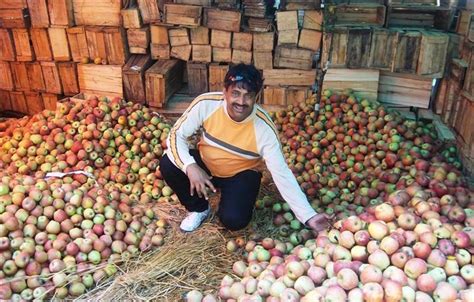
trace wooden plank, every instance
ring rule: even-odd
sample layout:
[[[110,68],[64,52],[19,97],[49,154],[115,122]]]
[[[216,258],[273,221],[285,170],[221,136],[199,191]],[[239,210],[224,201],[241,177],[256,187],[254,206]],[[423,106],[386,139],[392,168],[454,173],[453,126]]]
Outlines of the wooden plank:
[[[421,37],[421,33],[417,31],[399,31],[398,35],[397,48],[395,56],[395,60],[393,66],[392,71],[398,73],[416,73],[419,55],[420,51]]]
[[[369,28],[349,28],[349,34],[347,48],[347,68],[367,68],[369,64],[370,54],[371,38],[372,30]]]
[[[285,106],[287,105],[286,100],[286,89],[285,87],[271,86],[266,86],[264,89],[263,100],[263,104],[270,105],[278,105]]]
[[[45,84],[41,67],[40,62],[27,62],[26,66],[28,77],[30,88],[33,91],[45,92]]]
[[[87,40],[88,52],[90,57],[93,61],[97,60],[99,61],[103,61],[103,64],[107,64],[108,61],[106,43],[105,33],[104,32],[103,27],[86,27],[86,36]]]
[[[446,99],[444,105],[442,115],[443,121],[449,126],[453,127],[459,115],[460,104],[459,99],[463,85],[468,64],[463,60],[455,59],[451,61],[450,69],[447,87],[446,95]]]
[[[150,27],[143,27],[145,28],[133,29],[128,29],[127,32],[127,39],[129,48],[136,47],[142,48],[146,49],[150,43]]]
[[[157,59],[170,59],[170,46],[167,44],[164,45],[160,44],[153,44],[153,42],[150,46],[151,50],[150,49],[152,59],[156,60]]]
[[[232,49],[230,48],[224,48],[216,47],[212,47],[212,61],[215,62],[231,62],[232,58]]]
[[[347,26],[356,24],[360,26],[368,25],[373,26],[378,26],[382,27],[385,23],[386,13],[386,9],[384,5],[370,4],[351,4],[349,5],[333,6],[329,6],[327,11],[333,13],[328,16],[328,25]]]
[[[332,48],[330,55],[330,67],[335,67],[342,68],[347,66],[347,54],[349,38],[349,33],[347,28],[339,28],[333,30],[329,47],[329,51]]]
[[[17,91],[30,91],[30,86],[28,78],[28,75],[25,63],[23,62],[10,62],[11,71],[15,89]]]
[[[422,31],[422,35],[417,70],[417,75],[428,76],[434,78],[442,78],[444,74],[444,70],[446,63],[447,50],[449,39],[449,35],[442,33]]]
[[[278,46],[276,49],[274,63],[275,67],[307,70],[311,70],[312,66],[313,52],[310,50],[303,49],[291,47]]]
[[[24,93],[26,105],[28,115],[33,115],[38,113],[45,109],[43,103],[43,99],[40,93],[36,92],[26,92]]]
[[[192,60],[196,62],[206,62],[210,63],[212,60],[212,47],[209,45],[192,45]]]
[[[206,27],[202,26],[197,26],[199,27],[192,28],[190,29],[191,43],[191,44],[196,45],[206,45],[210,44],[209,31],[210,30]]]
[[[62,27],[48,27],[48,33],[51,45],[52,53],[55,61],[70,61],[71,57],[69,49],[69,45],[67,37],[66,28]]]
[[[309,49],[313,51],[319,51],[319,50],[321,46],[322,33],[323,32],[314,30],[308,29],[303,28],[300,32],[299,40],[298,43],[298,47]]]
[[[467,37],[470,42],[474,42],[474,15],[471,15],[470,24],[468,33]]]
[[[277,44],[280,45],[293,46],[297,46],[298,42],[299,30],[297,29],[295,30],[283,30],[278,32],[278,40]]]
[[[46,1],[47,0],[27,0],[28,7],[31,20],[31,26],[34,28],[46,28],[50,25],[49,21],[48,8]]]
[[[250,51],[246,51],[237,49],[233,49],[232,54],[232,58],[231,62],[235,64],[243,63],[244,64],[251,64],[252,62],[252,52]]]
[[[172,47],[177,46],[185,46],[190,44],[188,29],[186,28],[172,28],[174,29],[169,29],[168,33],[170,44]]]
[[[319,0],[287,0],[285,4],[285,9],[288,10],[309,10],[320,9],[321,7],[321,1]]]
[[[140,13],[138,8],[136,7],[130,7],[132,8],[123,9],[122,8],[121,13],[123,21],[123,27],[129,29],[134,29],[141,28],[142,26],[142,21]]]
[[[12,110],[12,106],[10,96],[10,91],[0,90],[0,112],[8,110]]]
[[[41,93],[42,98],[45,109],[48,110],[55,111],[58,100],[58,96],[55,94],[45,93]]]
[[[204,16],[203,25],[211,29],[224,30],[235,32],[240,32],[241,17],[241,13],[239,11],[229,10],[225,10],[213,8],[204,8]]]
[[[387,23],[388,27],[410,27],[448,30],[451,24],[452,18],[452,13],[449,8],[437,7],[425,7],[395,6],[389,6],[387,14]]]
[[[229,48],[231,47],[232,37],[232,32],[220,30],[216,30],[214,28],[211,32],[211,46],[216,47],[225,48]]]
[[[267,69],[263,71],[264,85],[273,86],[285,86],[289,85],[300,86],[312,86],[315,82],[316,74],[316,70],[307,70],[285,69]]]
[[[0,60],[5,61],[15,61],[16,54],[15,51],[14,42],[11,30],[7,29],[0,28]]]
[[[155,22],[159,22],[160,20],[160,12],[159,5],[157,0],[136,0],[138,1],[138,5],[143,22],[143,23],[148,24]]]
[[[122,0],[97,0],[93,1],[87,0],[73,0],[74,17],[77,25],[102,26],[112,26],[116,27],[121,26],[121,18]]]
[[[268,69],[272,69],[273,67],[273,56],[271,51],[254,51],[253,54],[253,63],[256,68],[261,70]]]
[[[209,90],[210,92],[217,91],[222,91],[224,87],[224,82],[225,76],[227,73],[229,69],[229,65],[224,64],[224,65],[216,63],[211,63],[209,66]]]
[[[146,104],[145,72],[153,63],[150,56],[146,55],[132,55],[129,59],[126,64],[123,68],[124,91],[126,99],[137,103]]]
[[[14,111],[26,114],[28,114],[28,105],[27,107],[25,96],[23,92],[16,92],[12,91],[11,93],[10,91],[10,99],[13,112]]]
[[[181,46],[175,46],[171,48],[170,55],[171,57],[179,59],[186,61],[190,60],[191,53],[192,49],[192,46],[190,45],[185,45]]]
[[[434,103],[433,110],[435,114],[440,115],[442,114],[444,105],[446,101],[447,93],[448,79],[446,78],[442,78],[444,79],[441,79],[438,87],[436,93],[435,101]]]
[[[252,43],[253,37],[252,33],[242,32],[237,32],[239,33],[234,33],[232,39],[232,48],[235,49],[246,51],[251,51],[252,49]]]
[[[304,10],[303,24],[302,28],[311,30],[322,31],[323,18],[323,14],[322,10],[306,10],[305,12]]]
[[[456,28],[456,32],[461,35],[464,36],[468,36],[471,25],[471,18],[473,14],[472,11],[468,10],[460,10],[457,22]]]
[[[41,61],[49,61],[53,60],[53,56],[49,39],[48,30],[44,28],[31,28],[30,31],[32,45],[36,56],[36,60]]]
[[[63,92],[63,94],[67,96],[71,96],[75,95],[79,93],[79,86],[77,76],[77,70],[76,63],[72,62],[61,62],[57,64],[60,79]]]
[[[0,0],[0,9],[20,9],[27,8],[27,4],[26,0]]]
[[[118,96],[123,97],[122,70],[121,65],[105,65],[83,64],[78,64],[77,68],[78,72],[78,79],[80,91],[88,93],[102,93],[103,95]]]
[[[208,92],[209,88],[208,79],[208,68],[206,63],[187,62],[187,67],[188,89],[188,93],[191,95],[198,95],[203,93]]]
[[[460,111],[459,109],[460,114],[458,118],[455,123],[454,127],[457,133],[459,138],[462,142],[462,147],[461,151],[463,155],[472,161],[474,158],[474,122],[472,118],[474,115],[474,97],[466,92],[462,92],[460,96]]]
[[[305,100],[313,95],[313,93],[311,89],[307,87],[289,86],[286,90],[286,104],[291,105],[297,106],[300,103],[305,101]]]
[[[208,7],[212,5],[212,0],[175,0],[175,3],[184,4],[200,6],[204,6]]]
[[[0,61],[0,89],[5,90],[11,91],[14,90],[14,83],[13,81],[11,68],[9,62],[4,61]]]
[[[168,27],[161,26],[157,25],[151,25],[150,27],[151,39],[151,43],[156,44],[164,45],[168,45],[169,44]]]
[[[29,34],[28,29],[24,28],[13,28],[12,31],[13,35],[16,54],[16,61],[35,61],[35,54],[31,46]]]
[[[61,80],[60,80],[58,68],[56,62],[41,62],[42,73],[43,75],[45,86],[45,92],[50,93],[61,94],[62,92]]]
[[[384,70],[391,71],[394,59],[395,53],[397,46],[396,44],[398,40],[398,32],[390,29],[383,29],[374,29],[372,33],[372,37],[370,51],[369,67]]]
[[[183,62],[178,60],[159,60],[145,72],[146,82],[146,96],[148,105],[151,106],[161,108],[165,107],[167,101],[170,97],[173,94],[181,87],[183,76]]]
[[[280,33],[280,31],[293,30],[297,30],[298,28],[298,12],[296,11],[281,11],[276,13],[277,28]]]
[[[108,63],[114,65],[124,65],[128,59],[129,55],[130,55],[127,43],[125,30],[122,28],[105,28],[104,31],[105,43]]]
[[[388,0],[388,4],[391,5],[396,5],[423,6],[437,6],[437,1],[435,0],[408,0],[410,1],[404,0]]]
[[[86,34],[84,27],[79,26],[75,27],[66,29],[67,34],[72,58],[73,62],[80,62],[86,59],[88,60],[90,56]]]
[[[165,22],[169,24],[184,25],[195,26],[199,26],[201,22],[202,11],[202,7],[198,6],[179,4],[168,4],[164,4]]]
[[[253,33],[253,47],[254,51],[262,51],[260,52],[267,51],[273,51],[274,47],[274,41],[275,33],[273,32],[268,32],[264,33]]]
[[[48,0],[48,9],[50,21],[51,25],[60,26],[65,26],[69,27],[74,26],[74,17],[73,4],[73,0]]]
[[[463,89],[470,95],[474,95],[474,52],[472,51],[471,50],[468,60],[467,58],[468,65],[465,76]]]
[[[25,9],[0,9],[0,27],[5,28],[25,28],[30,27],[30,23],[31,23],[28,9],[24,8]]]
[[[412,106],[420,108],[428,108],[430,102],[432,87],[432,79],[415,75],[400,74],[382,71],[380,77],[378,93],[378,100],[383,103],[399,106]]]
[[[378,70],[362,69],[341,69],[331,68],[326,71],[323,83],[323,90],[328,89],[336,91],[342,91],[349,88],[353,90],[356,97],[363,99],[367,99],[370,101],[376,101],[378,97],[378,90],[380,73]]]

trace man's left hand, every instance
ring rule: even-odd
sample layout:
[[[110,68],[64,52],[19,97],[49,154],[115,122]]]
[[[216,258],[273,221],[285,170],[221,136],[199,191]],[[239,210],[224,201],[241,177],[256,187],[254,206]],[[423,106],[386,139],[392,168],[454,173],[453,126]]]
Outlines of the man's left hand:
[[[310,227],[313,231],[320,232],[330,227],[330,222],[329,217],[325,214],[316,214],[316,215],[309,219],[306,223],[306,225]]]

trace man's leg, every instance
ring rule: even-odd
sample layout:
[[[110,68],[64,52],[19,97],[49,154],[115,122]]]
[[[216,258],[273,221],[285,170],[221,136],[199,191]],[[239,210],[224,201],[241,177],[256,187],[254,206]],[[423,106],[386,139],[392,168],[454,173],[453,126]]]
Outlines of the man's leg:
[[[241,229],[247,226],[251,219],[256,199],[257,198],[260,186],[262,173],[250,170],[246,170],[232,177],[226,178],[219,178],[217,181],[221,190],[221,198],[218,211],[217,213],[223,225],[228,229],[233,231]]]

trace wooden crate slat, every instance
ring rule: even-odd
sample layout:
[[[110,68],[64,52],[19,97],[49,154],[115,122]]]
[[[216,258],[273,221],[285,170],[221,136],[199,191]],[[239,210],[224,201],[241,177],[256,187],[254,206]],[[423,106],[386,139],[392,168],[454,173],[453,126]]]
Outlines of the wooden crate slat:
[[[50,40],[49,39],[48,30],[44,28],[30,28],[31,39],[32,45],[36,56],[36,60],[41,61],[49,61],[53,60],[53,54],[51,48]]]
[[[419,58],[417,68],[417,75],[427,76],[435,78],[442,78],[444,74],[444,70],[446,63],[447,49],[449,41],[449,37],[448,34],[423,31],[421,41]]]
[[[24,28],[13,28],[12,31],[14,40],[16,55],[16,61],[35,61],[35,54],[33,49],[31,46],[29,34],[28,29]]]
[[[127,43],[126,33],[123,28],[104,28],[105,43],[107,56],[107,60],[109,64],[116,65],[124,65],[130,55]]]
[[[105,95],[116,96],[123,96],[122,69],[121,65],[106,65],[84,64],[79,64],[77,65],[79,87],[81,92],[85,92],[92,93],[101,92]]]
[[[144,24],[149,24],[153,22],[159,22],[160,20],[160,11],[157,0],[136,0],[138,1],[138,5],[142,19]]]
[[[66,29],[72,58],[74,62],[80,62],[84,59],[89,59],[90,56],[89,51],[85,28],[81,26]]]
[[[26,99],[24,94],[25,93],[21,92],[12,91],[11,93],[10,91],[10,99],[13,112],[14,111],[20,112],[21,113],[28,114],[28,107],[26,103]]]
[[[188,93],[191,95],[198,95],[203,93],[208,92],[209,88],[208,81],[208,67],[206,63],[187,62],[187,66],[188,88]]]
[[[28,74],[26,66],[27,65],[23,62],[10,62],[12,76],[16,92],[17,91],[30,91],[30,84],[28,78]]]
[[[48,33],[51,45],[52,52],[55,61],[70,61],[71,57],[69,49],[69,43],[67,37],[66,28],[62,27],[48,27]]]
[[[170,3],[164,5],[165,21],[166,23],[180,25],[199,26],[201,23],[202,7],[198,6],[179,4],[168,4]]]
[[[378,96],[378,90],[380,73],[378,70],[364,69],[341,69],[331,68],[326,71],[323,83],[323,90],[328,89],[339,91],[349,88],[353,89],[355,95],[360,98],[365,98],[371,101],[377,100]]]
[[[349,34],[347,48],[347,68],[367,68],[369,64],[370,54],[370,50],[372,34],[372,29],[360,28],[358,29],[349,29]]]
[[[400,74],[382,71],[380,75],[378,98],[380,102],[400,106],[412,106],[422,108],[428,108],[430,102],[432,87],[432,79],[415,75],[404,74]]]
[[[310,86],[314,85],[316,76],[316,70],[307,70],[285,69],[267,69],[263,71],[264,85],[273,86],[285,86],[289,85],[300,86]]]
[[[9,62],[4,61],[0,61],[0,89],[5,90],[11,91],[14,90],[14,83],[13,81],[11,68]]]
[[[24,95],[28,113],[29,115],[33,115],[38,113],[45,109],[43,103],[43,99],[40,93],[36,92],[25,92]]]
[[[29,12],[27,8],[21,9],[0,9],[0,27],[5,28],[29,28],[31,23],[30,19]]]
[[[128,29],[133,28],[141,28],[142,26],[142,20],[139,9],[136,7],[131,7],[133,8],[122,9],[121,12],[122,17],[123,21],[123,27]]]
[[[224,80],[225,76],[229,69],[229,65],[225,64],[211,63],[209,66],[209,91],[212,92],[217,91],[221,91],[224,87]]]
[[[123,69],[124,93],[126,99],[138,103],[145,104],[146,102],[145,72],[153,63],[150,56],[146,55],[132,55],[127,62]]]
[[[392,72],[401,73],[416,73],[419,55],[420,51],[421,37],[421,33],[417,31],[399,31],[398,35],[397,46]]]
[[[168,45],[169,43],[168,28],[163,26],[155,25],[151,25],[150,34],[151,32],[151,43],[155,44]]]
[[[44,92],[45,90],[45,84],[41,67],[40,62],[27,62],[26,65],[27,72],[28,76],[29,84],[32,91]]]
[[[76,63],[72,62],[62,62],[57,64],[60,79],[63,92],[64,95],[68,96],[72,96],[79,93],[79,86],[77,76],[77,70]]]
[[[74,17],[73,4],[73,0],[48,0],[48,9],[50,21],[51,25],[61,26],[65,26],[69,27],[74,26]]]
[[[182,84],[183,74],[183,62],[178,60],[159,60],[145,72],[146,82],[146,96],[148,105],[151,106],[161,108],[165,107],[166,103],[170,96],[180,88]]]
[[[58,68],[56,62],[40,62],[41,66],[45,85],[45,92],[50,93],[61,94],[62,92],[61,80],[60,80]]]
[[[240,11],[230,10],[224,10],[216,8],[204,8],[204,18],[203,22],[205,26],[211,29],[224,30],[235,32],[239,32],[240,30],[241,19],[241,15]]]
[[[398,37],[398,32],[393,30],[387,29],[374,29],[372,33],[370,52],[369,67],[374,68],[381,70],[391,71],[394,59]]]
[[[208,28],[203,26],[197,26],[199,27],[192,28],[190,29],[191,43],[191,44],[196,45],[205,45],[210,44],[210,32]]]
[[[10,92],[5,90],[0,90],[0,111],[12,110],[12,106],[10,96]]]
[[[47,28],[50,24],[49,19],[48,8],[46,0],[27,0],[28,7],[31,20],[31,26],[34,28]]]
[[[11,30],[7,29],[0,28],[0,60],[5,61],[15,61],[16,53],[15,54],[15,49],[13,37]]]
[[[121,25],[121,18],[122,0],[96,0],[92,1],[88,0],[74,0],[73,3],[74,17],[77,25],[100,26],[110,26],[117,27]]]
[[[275,53],[274,63],[275,67],[307,70],[311,70],[312,64],[313,52],[310,50],[291,47],[277,46]]]
[[[271,51],[254,51],[253,54],[253,63],[257,69],[262,69],[260,70],[268,69],[272,69],[273,67],[273,55]]]

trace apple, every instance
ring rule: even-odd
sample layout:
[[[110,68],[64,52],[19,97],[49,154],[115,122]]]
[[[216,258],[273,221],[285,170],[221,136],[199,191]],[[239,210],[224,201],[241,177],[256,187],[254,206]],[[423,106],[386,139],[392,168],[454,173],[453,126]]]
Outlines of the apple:
[[[362,261],[362,262],[367,261],[368,257],[368,254],[367,249],[365,246],[357,245],[351,248],[351,256],[353,260]]]
[[[405,266],[404,271],[409,278],[415,279],[420,275],[427,272],[427,267],[426,262],[422,259],[418,258],[415,258],[408,260]]]
[[[362,221],[359,217],[355,216],[351,216],[347,218],[342,222],[342,230],[345,230],[355,233],[362,229],[363,223],[362,225]]]
[[[396,282],[403,286],[404,286],[408,284],[408,279],[404,272],[400,268],[393,266],[389,266],[388,268],[383,271],[383,278],[388,279]]]
[[[389,222],[395,220],[395,213],[393,207],[387,203],[382,203],[375,207],[375,216],[377,220],[380,220],[385,222]]]
[[[455,288],[453,286],[446,282],[439,282],[437,286],[433,293],[433,297],[435,301],[454,301],[457,297],[457,292]]]
[[[327,276],[326,271],[322,268],[318,266],[313,265],[308,269],[307,274],[316,285],[320,285],[325,280]]]
[[[324,301],[331,302],[342,302],[347,301],[347,295],[345,291],[340,286],[336,285],[333,285],[328,287],[326,292]]]
[[[350,231],[347,230],[340,233],[339,244],[345,248],[347,249],[351,249],[354,245],[355,243],[354,234]]]
[[[459,265],[456,260],[455,256],[448,256],[447,259],[446,263],[444,267],[445,273],[446,271],[447,276],[450,276],[455,275],[459,273]]]
[[[402,289],[402,301],[407,302],[415,302],[415,297],[416,295],[415,290],[408,286],[403,286]]]
[[[413,249],[415,257],[423,259],[427,259],[429,255],[430,255],[432,250],[430,246],[426,243],[422,242],[417,242],[413,247]]]
[[[407,212],[402,214],[397,218],[397,222],[399,226],[405,230],[413,230],[415,227],[417,222],[416,221],[415,215],[412,214]]]
[[[342,268],[337,274],[337,279],[339,286],[348,291],[356,287],[359,281],[358,278],[357,274],[352,270],[348,268]]]
[[[457,249],[455,256],[457,262],[461,267],[471,262],[471,255],[467,250],[463,249]]]
[[[432,269],[428,272],[429,275],[433,277],[436,283],[438,283],[442,281],[446,281],[447,277],[446,273],[443,268],[437,267]]]
[[[357,245],[366,246],[370,240],[370,235],[368,231],[364,230],[359,230],[354,234],[354,238],[355,242]]]
[[[453,286],[457,291],[463,290],[463,289],[467,288],[467,284],[464,278],[462,277],[457,275],[453,275],[453,276],[448,277],[447,282]]]
[[[402,300],[403,295],[402,286],[397,282],[387,279],[385,279],[382,284],[383,284],[384,292],[384,300],[387,302],[397,302]]]
[[[468,284],[474,284],[474,265],[470,264],[465,264],[467,265],[462,266],[460,270],[460,273],[461,275]]]
[[[348,296],[348,301],[359,302],[363,302],[363,293],[362,289],[358,288],[353,288],[353,289],[349,291]],[[312,300],[315,301],[317,300]]]
[[[368,259],[368,263],[373,265],[377,267],[382,270],[386,269],[390,264],[390,259],[388,255],[383,251],[379,249],[369,255]]]
[[[366,284],[372,282],[379,283],[383,280],[383,275],[381,269],[376,266],[370,264],[368,265],[367,265],[363,268],[362,269],[360,273],[360,280],[362,284]]]
[[[391,255],[391,263],[395,266],[399,268],[403,269],[405,265],[408,260],[408,256],[405,253],[401,252],[397,252]]]
[[[362,288],[364,301],[371,302],[382,302],[383,300],[384,295],[384,291],[382,287],[379,283],[371,282],[364,284]]]
[[[386,237],[389,231],[388,227],[387,226],[384,222],[380,221],[374,221],[369,224],[368,231],[371,237],[377,240],[381,240],[385,237]]]
[[[418,302],[433,302],[433,300],[430,295],[421,291],[416,291],[415,297],[415,301]]]
[[[426,293],[431,294],[435,289],[437,284],[434,278],[430,275],[425,273],[426,274],[421,274],[416,280],[416,282],[418,290],[420,290]]]
[[[469,235],[465,232],[461,231],[456,231],[452,233],[451,237],[451,241],[459,248],[466,248],[470,246],[470,244],[471,244]]]
[[[394,238],[390,236],[386,236],[388,237],[383,238],[380,244],[380,249],[384,251],[387,255],[391,255],[397,251],[399,247],[399,242]]]

